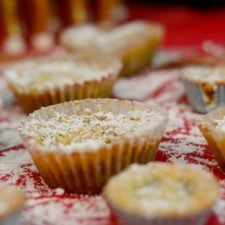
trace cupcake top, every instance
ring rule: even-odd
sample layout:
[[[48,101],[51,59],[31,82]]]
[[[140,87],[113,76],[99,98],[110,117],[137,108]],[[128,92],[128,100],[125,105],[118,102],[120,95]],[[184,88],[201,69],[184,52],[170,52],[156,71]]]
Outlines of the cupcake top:
[[[4,185],[0,185],[0,220],[2,220],[16,212],[21,208],[25,201],[25,194],[21,191],[20,190],[13,187],[6,186]]]
[[[22,89],[36,89],[34,90],[47,89],[53,87],[62,85],[87,82],[91,80],[100,80],[107,76],[112,75],[118,74],[120,70],[121,66],[120,62],[114,58],[108,57],[101,57],[100,55],[98,59],[95,57],[75,56],[69,55],[71,56],[54,57],[32,60],[15,64],[12,68],[5,71],[6,76],[10,84]]]
[[[68,29],[63,33],[61,37],[61,41],[63,45],[69,48],[76,49],[91,49],[89,50],[99,49],[106,53],[111,53],[115,54],[125,49],[129,46],[133,47],[133,44],[137,44],[137,42],[145,40],[153,39],[157,36],[160,40],[163,35],[164,31],[162,27],[158,24],[150,23],[142,21],[134,21],[136,22],[131,22],[109,30],[105,29],[95,26],[91,25],[87,25],[79,27],[73,27]]]
[[[106,185],[104,193],[109,202],[115,207],[126,212],[145,216],[150,218],[161,217],[177,217],[186,216],[200,212],[211,207],[214,203],[218,196],[218,185],[215,179],[212,175],[193,166],[185,166],[168,163],[153,162],[146,165],[135,165],[131,166],[123,172],[116,176],[110,179],[109,183]]]
[[[224,139],[225,131],[225,108],[224,106],[220,106],[222,107],[219,107],[200,117],[198,121],[198,125],[201,126],[207,127],[218,140],[220,139]]]
[[[192,81],[200,82],[213,83],[225,83],[225,67],[221,67],[199,66],[191,66],[193,67],[188,67],[184,69],[182,74],[184,78],[188,79]]]
[[[51,111],[51,116],[46,119],[46,116],[40,117],[35,114],[25,121],[25,122],[21,128],[21,132],[23,136],[29,137],[28,144],[33,145],[38,145],[38,148],[43,150],[54,151],[62,150],[67,152],[82,151],[95,151],[101,147],[104,146],[115,143],[122,138],[128,138],[137,136],[140,137],[146,135],[150,135],[151,130],[153,137],[157,138],[164,128],[167,121],[167,118],[164,113],[158,109],[151,109],[146,106],[146,109],[138,108],[131,110],[128,107],[126,111],[116,113],[110,110],[98,108],[94,111],[88,107],[82,110],[79,105],[76,109],[76,113],[60,112],[61,110]],[[102,102],[102,106],[106,105],[120,102],[121,101],[107,99],[103,100],[99,99],[95,103]],[[49,114],[48,108],[46,108],[46,115]],[[61,107],[69,107],[62,104]],[[115,110],[118,106],[115,105]],[[74,101],[78,103],[80,101]],[[71,102],[71,107],[73,107]],[[42,110],[43,115],[45,115]]]
[[[211,121],[214,127],[214,129],[218,130],[220,132],[225,133],[225,114],[222,118],[218,119],[214,118],[216,119],[212,119],[212,121]]]
[[[73,46],[76,46],[82,48],[96,47],[100,47],[101,45],[102,40],[104,40],[106,33],[99,27],[92,25],[82,25],[84,26],[76,27],[71,27],[65,30],[62,35],[61,37],[61,41],[63,44],[64,45],[73,48]]]

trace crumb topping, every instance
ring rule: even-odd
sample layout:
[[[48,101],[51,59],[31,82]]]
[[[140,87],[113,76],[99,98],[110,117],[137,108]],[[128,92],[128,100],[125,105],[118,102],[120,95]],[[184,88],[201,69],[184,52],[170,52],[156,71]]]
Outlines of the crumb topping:
[[[149,128],[153,129],[158,126],[163,119],[157,113],[146,110],[142,111],[138,110],[126,113],[114,114],[110,112],[96,112],[92,113],[90,109],[86,109],[85,113],[81,115],[67,115],[56,112],[53,117],[48,120],[32,118],[25,124],[25,128],[27,135],[32,137],[31,139],[36,142],[45,149],[52,150],[81,151],[85,149],[94,150],[100,147],[100,146],[110,144],[125,136],[137,135],[139,136],[143,135]]]
[[[155,216],[179,216],[193,214],[212,206],[218,196],[218,185],[215,179],[212,175],[194,167],[189,166],[181,166],[164,163],[151,163],[147,166],[133,165],[127,170],[111,180],[105,192],[107,196],[113,204],[122,209],[131,211],[135,213],[143,214],[148,217]],[[114,192],[117,190],[121,190],[118,192]]]

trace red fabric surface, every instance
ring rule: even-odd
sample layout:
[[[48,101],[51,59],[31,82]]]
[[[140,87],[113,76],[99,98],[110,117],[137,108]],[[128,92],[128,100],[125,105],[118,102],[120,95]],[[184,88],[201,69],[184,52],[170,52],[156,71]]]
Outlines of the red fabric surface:
[[[206,40],[211,40],[217,42],[225,42],[225,8],[221,8],[204,10],[199,10],[191,8],[179,6],[168,6],[140,5],[130,5],[130,12],[129,19],[146,19],[158,21],[165,25],[167,33],[164,44],[165,47],[180,46],[198,45],[202,42]]]

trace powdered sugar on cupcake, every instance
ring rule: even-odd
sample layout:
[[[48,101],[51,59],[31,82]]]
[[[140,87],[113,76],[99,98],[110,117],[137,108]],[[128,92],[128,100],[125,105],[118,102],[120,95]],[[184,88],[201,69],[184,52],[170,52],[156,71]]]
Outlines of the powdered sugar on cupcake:
[[[154,129],[165,119],[157,113],[153,111],[144,110],[144,111],[137,110],[126,113],[114,114],[110,112],[98,112],[92,113],[88,108],[83,115],[67,115],[56,112],[54,116],[47,121],[44,119],[31,118],[25,125],[26,134],[30,137],[30,142],[35,142],[43,148],[50,150],[62,150],[70,152],[73,151],[82,151],[84,150],[93,151],[104,145],[114,143],[122,137],[138,136],[145,135],[149,128]]]
[[[107,70],[102,70],[96,66],[89,66],[85,63],[75,63],[71,60],[69,61],[61,61],[45,62],[47,63],[42,62],[41,64],[36,63],[23,63],[19,65],[14,68],[10,69],[5,72],[8,79],[17,85],[24,87],[30,86],[28,87],[43,88],[47,88],[53,86],[57,86],[74,83],[74,82],[78,83],[82,83],[86,81],[93,80],[98,80],[105,76],[107,76],[114,71]]]
[[[208,67],[197,66],[193,67],[189,67],[183,70],[183,76],[187,79],[193,80],[196,81],[200,81],[209,83],[220,82],[224,82],[225,80],[225,68],[221,67],[217,67],[213,68],[214,67]]]

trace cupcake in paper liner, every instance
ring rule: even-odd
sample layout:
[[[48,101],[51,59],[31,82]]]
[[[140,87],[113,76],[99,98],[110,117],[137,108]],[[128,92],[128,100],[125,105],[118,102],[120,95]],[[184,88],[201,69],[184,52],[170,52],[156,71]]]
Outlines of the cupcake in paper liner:
[[[200,130],[206,139],[213,151],[215,157],[222,170],[225,172],[225,107],[223,106],[220,107],[209,112],[205,115],[200,117],[198,121],[198,126]]]
[[[128,75],[134,75],[150,65],[151,60],[157,48],[161,42],[164,36],[164,29],[160,24],[141,21],[134,21],[114,28],[108,29],[104,29],[93,25],[89,25],[78,27],[73,27],[68,29],[62,33],[61,37],[61,41],[62,45],[71,50],[78,51],[99,51],[119,57],[123,63],[123,68],[120,75],[130,76]]]
[[[225,105],[225,67],[221,66],[212,67],[210,66],[192,66],[186,68],[182,70],[182,79],[185,89],[188,100],[190,104],[194,110],[201,113],[205,113],[212,109],[213,109],[221,105]]]
[[[0,224],[3,225],[13,225],[17,224],[17,222],[20,216],[23,206],[25,202],[25,194],[20,190],[16,188],[9,186],[3,185],[5,184],[0,184]]]
[[[111,99],[89,99],[83,100],[73,101],[43,108],[32,113],[23,123],[20,128],[20,133],[24,144],[30,153],[37,167],[45,182],[52,188],[60,187],[64,189],[68,192],[79,193],[86,193],[90,194],[99,193],[110,176],[119,172],[134,162],[143,164],[153,160],[155,156],[168,119],[166,113],[158,106],[154,104],[147,104],[130,101]]]
[[[122,66],[119,60],[109,56],[98,55],[98,56],[84,54],[82,55],[69,55],[47,57],[21,62],[12,66],[11,68],[4,71],[6,77],[10,86],[16,97],[26,113],[29,113],[41,107],[71,100],[88,98],[109,97],[113,84],[117,78]]]
[[[200,169],[195,166],[176,165],[171,163],[153,162],[146,165],[133,165],[114,177],[111,178],[104,189],[104,195],[110,207],[117,217],[121,225],[186,225],[204,225],[207,221],[210,215],[211,209],[218,197],[219,193],[219,186],[213,175]]]

